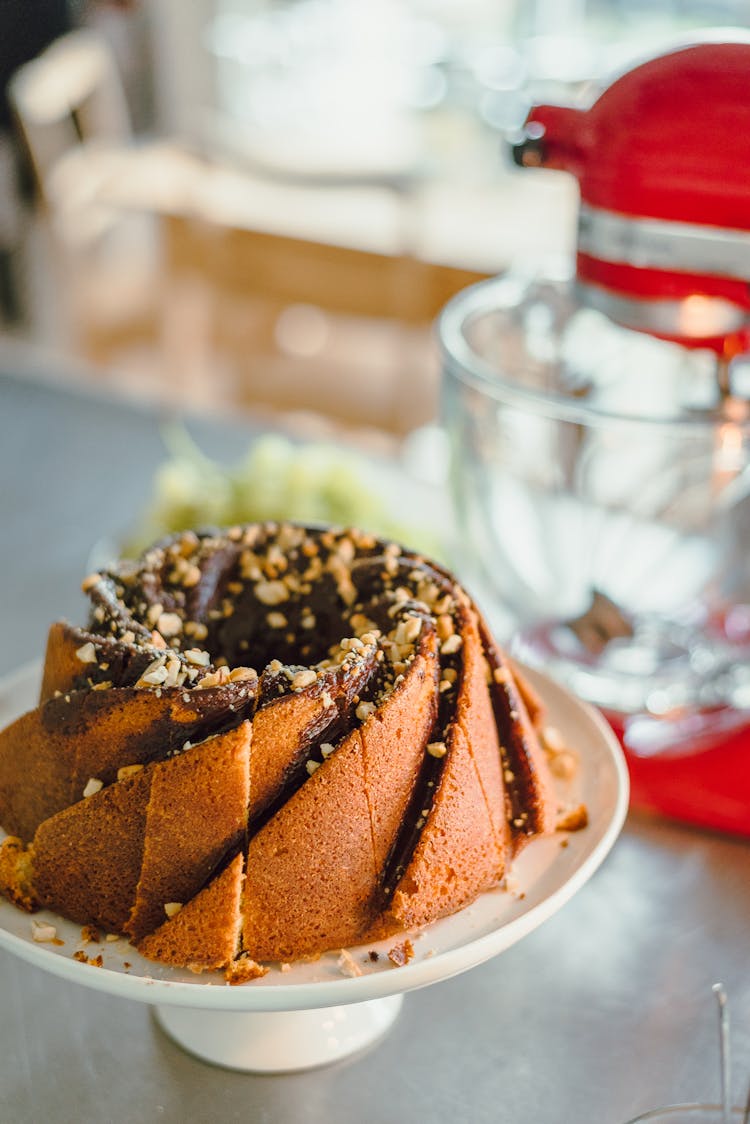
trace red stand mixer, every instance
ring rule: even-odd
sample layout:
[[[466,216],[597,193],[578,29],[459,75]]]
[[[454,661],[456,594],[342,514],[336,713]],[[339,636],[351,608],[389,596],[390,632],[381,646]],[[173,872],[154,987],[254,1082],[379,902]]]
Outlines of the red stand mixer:
[[[578,179],[581,194],[575,288],[580,301],[620,324],[692,348],[710,349],[717,355],[717,377],[722,395],[729,401],[732,394],[732,361],[750,350],[750,39],[737,42],[704,42],[681,47],[640,64],[611,83],[586,110],[542,105],[532,109],[513,155],[520,165],[566,170]],[[667,755],[641,756],[625,747],[631,772],[632,803],[704,825],[750,834],[750,728],[738,728],[697,752],[689,743]],[[610,714],[621,737],[627,723]],[[734,407],[734,415],[744,417],[744,400]]]
[[[503,277],[468,290],[448,305],[439,325],[445,368],[445,418],[453,451],[453,496],[470,582],[485,602],[512,605],[516,616],[504,639],[519,658],[544,668],[604,711],[622,739],[631,771],[633,805],[705,826],[750,836],[750,37],[725,36],[677,47],[616,77],[587,108],[535,105],[512,149],[520,167],[563,170],[578,179],[581,198],[575,276],[561,281]]]

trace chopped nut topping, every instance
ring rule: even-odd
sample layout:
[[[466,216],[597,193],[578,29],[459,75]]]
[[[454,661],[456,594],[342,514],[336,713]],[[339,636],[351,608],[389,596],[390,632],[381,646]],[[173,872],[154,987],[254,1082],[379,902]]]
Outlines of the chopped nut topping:
[[[258,675],[256,670],[252,668],[243,666],[238,666],[230,671],[229,678],[231,682],[243,681],[257,679]]]
[[[141,764],[132,764],[119,768],[117,774],[117,780],[121,781],[136,775],[143,770],[144,766]]]
[[[168,918],[172,918],[183,909],[183,903],[175,902],[169,902],[164,904],[164,911]]]
[[[97,571],[88,575],[83,581],[81,586],[82,592],[87,593],[98,584],[101,579],[101,576]]]
[[[156,623],[158,631],[167,639],[178,635],[182,629],[182,621],[178,614],[174,613],[161,613]]]
[[[52,924],[36,919],[31,919],[31,934],[34,941],[40,943],[46,943],[55,941],[57,937],[57,930]]]
[[[440,741],[436,742],[432,742],[427,745],[427,753],[433,757],[437,758],[441,758],[445,756],[447,749],[445,742]]]
[[[205,639],[208,633],[207,627],[204,623],[195,621],[187,621],[184,626],[183,630],[186,635],[194,637],[199,642]]]
[[[210,659],[209,653],[201,649],[191,648],[184,652],[185,658],[192,664],[196,666],[208,666]]]
[[[567,747],[559,730],[555,726],[547,725],[541,730],[540,735],[541,740],[545,749],[552,754],[559,753],[568,748]]]
[[[96,663],[97,659],[95,647],[92,642],[87,642],[77,649],[75,654],[79,661],[83,663]]]
[[[149,626],[153,628],[164,611],[162,604],[158,602],[150,606],[146,614],[146,620]]]
[[[200,582],[201,576],[201,570],[197,565],[191,564],[182,572],[180,580],[181,584],[186,588],[192,588]]]
[[[257,599],[262,603],[269,606],[281,604],[289,599],[289,591],[285,583],[279,580],[263,581],[257,583],[254,588]]]
[[[317,678],[316,672],[312,668],[301,670],[295,673],[291,681],[292,690],[300,690],[311,685],[316,682]]]
[[[579,762],[577,757],[570,749],[553,754],[549,760],[549,766],[552,773],[561,780],[568,781],[572,780],[577,774],[579,766]]]
[[[315,771],[319,768],[321,763],[311,759],[306,762],[306,770],[311,777]]]
[[[226,666],[221,666],[214,672],[202,677],[195,685],[199,689],[204,689],[226,685],[230,680],[230,672]]]
[[[462,639],[461,635],[457,633],[453,633],[442,643],[440,651],[444,655],[450,655],[459,651],[462,646]]]
[[[136,684],[136,686],[145,685],[153,685],[157,686],[164,683],[167,678],[168,674],[166,665],[163,661],[163,657],[159,657],[149,665]]]
[[[99,792],[103,787],[103,781],[97,778],[89,778],[83,791],[83,797],[87,798]]]
[[[351,955],[346,949],[342,949],[338,957],[337,964],[342,975],[350,977],[357,977],[363,975],[362,970]]]
[[[443,614],[437,617],[436,623],[437,633],[440,640],[445,641],[454,634],[455,630],[453,620],[451,616],[447,614]]]
[[[356,716],[359,720],[364,722],[375,711],[376,707],[373,702],[360,702],[355,709]]]
[[[582,803],[577,806],[562,809],[557,819],[556,827],[558,831],[576,831],[581,830],[587,826],[589,821],[587,806]]]
[[[278,611],[272,611],[267,614],[266,619],[270,628],[275,629],[281,629],[286,627],[288,623],[286,616],[282,613]]]
[[[324,759],[334,752],[335,746],[330,743],[322,743],[320,746],[320,752]]]

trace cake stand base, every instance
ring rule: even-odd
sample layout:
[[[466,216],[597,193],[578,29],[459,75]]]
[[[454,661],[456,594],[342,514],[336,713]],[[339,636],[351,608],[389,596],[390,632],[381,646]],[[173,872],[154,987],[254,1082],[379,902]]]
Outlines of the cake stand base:
[[[202,1060],[225,1068],[256,1073],[279,1073],[303,1070],[332,1063],[368,1047],[385,1034],[397,1018],[403,1002],[403,993],[383,998],[345,1005],[308,1010],[272,1012],[228,1012],[175,1006],[155,1005],[155,1017],[162,1030],[182,1048]]]

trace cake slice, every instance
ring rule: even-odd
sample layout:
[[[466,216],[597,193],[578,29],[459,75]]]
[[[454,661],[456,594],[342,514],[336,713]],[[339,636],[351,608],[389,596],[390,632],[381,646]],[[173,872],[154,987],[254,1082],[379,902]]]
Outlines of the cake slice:
[[[241,896],[244,879],[243,858],[241,852],[203,889],[154,931],[137,942],[138,951],[146,958],[198,972],[223,968],[231,964],[237,954],[241,927]]]
[[[448,729],[443,769],[435,791],[432,807],[428,809],[413,851],[382,918],[385,931],[419,926],[456,911],[475,899],[478,894],[496,884],[504,868],[505,857],[500,849],[470,745],[462,725],[455,723]]]
[[[426,747],[437,717],[438,679],[439,667],[435,629],[430,623],[424,622],[417,646],[417,652],[402,681],[382,704],[366,719],[360,730],[366,795],[370,814],[375,865],[382,880],[388,859],[395,845],[414,792],[424,760]]]
[[[356,942],[369,924],[378,885],[364,775],[362,746],[359,732],[356,728],[251,840],[248,849],[243,907],[243,949],[256,960],[287,960]]]
[[[490,668],[483,651],[476,614],[467,605],[459,605],[457,621],[461,638],[462,663],[455,709],[455,720],[460,727],[472,758],[483,795],[498,851],[504,861],[497,871],[497,880],[503,876],[506,859],[510,857],[512,842],[505,788],[503,757],[496,724],[488,682]]]
[[[31,840],[39,824],[71,803],[71,777],[74,773],[77,750],[75,742],[68,738],[56,737],[54,731],[45,728],[40,710],[36,709],[21,716],[0,732],[0,822],[5,830],[27,842]]]
[[[244,847],[248,805],[251,726],[247,721],[234,730],[211,738],[177,756],[153,766],[149,800],[146,814],[143,858],[133,908],[124,928],[136,943],[163,923],[167,903],[187,903],[208,881],[227,855]]]
[[[152,775],[152,769],[143,769],[139,773],[99,791],[44,821],[37,830],[31,847],[34,891],[42,905],[82,924],[97,924],[112,932],[123,932],[134,899],[142,864],[147,807]]]
[[[484,623],[480,621],[480,630],[490,673],[490,687],[495,723],[503,750],[506,777],[507,815],[512,829],[514,854],[518,853],[529,840],[535,836],[553,833],[556,827],[557,799],[546,757],[523,700],[522,690],[527,693],[526,685],[519,689],[511,667],[492,638]],[[540,709],[534,702],[534,695],[529,695],[536,714],[540,718]]]

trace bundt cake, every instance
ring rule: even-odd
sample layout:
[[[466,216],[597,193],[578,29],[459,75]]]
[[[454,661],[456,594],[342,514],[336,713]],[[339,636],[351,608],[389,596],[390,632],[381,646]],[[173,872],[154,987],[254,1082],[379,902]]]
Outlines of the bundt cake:
[[[556,803],[537,733],[539,702],[496,647],[475,605],[449,572],[413,552],[358,531],[270,523],[178,535],[153,546],[141,558],[89,576],[82,585],[92,604],[86,630],[58,622],[50,629],[39,706],[0,732],[0,823],[8,835],[0,851],[0,890],[22,908],[47,907],[75,921],[128,936],[146,957],[200,971],[271,960],[286,961],[381,938],[457,911],[503,878],[514,855],[532,838],[555,829]]]

